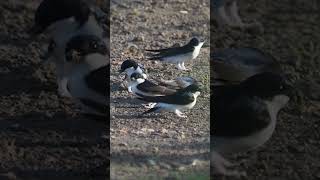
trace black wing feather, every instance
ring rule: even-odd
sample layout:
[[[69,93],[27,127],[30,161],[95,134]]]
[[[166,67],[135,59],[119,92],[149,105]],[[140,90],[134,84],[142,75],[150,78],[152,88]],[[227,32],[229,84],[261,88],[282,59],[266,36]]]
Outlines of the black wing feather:
[[[166,103],[168,104],[185,105],[190,103],[194,101],[194,96],[190,93],[185,93],[179,94],[181,93],[176,93],[172,95],[162,96],[157,96],[153,97],[149,96],[145,96],[140,94],[137,95],[141,96],[137,98],[139,99],[148,102]]]
[[[88,85],[89,88],[104,96],[108,96],[109,90],[109,85],[110,81],[108,73],[109,75],[110,73],[110,65],[108,65],[99,68],[95,70],[88,75],[86,76],[85,80]]]

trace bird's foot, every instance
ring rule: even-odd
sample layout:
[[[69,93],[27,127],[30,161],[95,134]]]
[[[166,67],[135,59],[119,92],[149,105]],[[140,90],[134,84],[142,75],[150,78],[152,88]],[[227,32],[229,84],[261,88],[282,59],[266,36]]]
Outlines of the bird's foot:
[[[220,174],[226,176],[230,176],[238,178],[242,177],[246,177],[247,175],[245,171],[238,171],[230,168],[235,166],[237,164],[234,164],[225,159],[224,157],[217,153],[218,152],[213,151],[211,155],[211,161],[213,166],[219,175]]]
[[[178,110],[175,110],[175,114],[179,117],[183,118],[187,118],[187,116],[185,115],[183,115],[185,114]]]
[[[150,109],[155,107],[154,106],[157,104],[155,103],[149,103],[147,104],[142,104],[144,108]]]
[[[133,93],[133,92],[131,87],[128,87],[128,91],[129,93]]]

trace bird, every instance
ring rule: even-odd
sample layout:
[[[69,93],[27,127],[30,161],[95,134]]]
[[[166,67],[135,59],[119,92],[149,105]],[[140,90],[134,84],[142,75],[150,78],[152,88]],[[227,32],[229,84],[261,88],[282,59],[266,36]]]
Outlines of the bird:
[[[103,40],[96,36],[90,35],[79,35],[72,38],[67,44],[66,52],[65,53],[66,65],[69,72],[67,76],[67,89],[71,96],[77,104],[79,104],[81,108],[81,112],[84,114],[90,114],[100,116],[105,116],[107,112],[107,107],[109,95],[110,94],[109,89],[110,64],[107,58],[107,53],[108,49]]]
[[[33,40],[35,36],[45,32],[48,32],[50,39],[52,39],[56,45],[54,55],[55,57],[50,60],[58,61],[63,59],[65,47],[67,42],[74,36],[82,34],[89,34],[97,36],[104,40],[109,49],[109,33],[103,29],[101,25],[98,21],[89,3],[83,0],[43,0],[40,4],[35,13],[34,20],[34,24],[29,31],[30,36]]]
[[[205,41],[200,41],[198,38],[194,37],[189,42],[189,43],[183,46],[179,47],[174,47],[163,49],[153,50],[147,49],[145,50],[151,52],[156,53],[151,55],[152,56],[147,59],[152,60],[159,60],[162,62],[170,63],[172,64],[176,64],[177,69],[182,70],[189,70],[185,67],[184,63],[191,60],[195,59],[199,55],[201,47],[203,46],[204,42]]]
[[[196,103],[196,102],[201,90],[199,86],[195,84],[194,84],[180,90],[173,94],[164,96],[145,96],[140,94],[138,98],[136,99],[139,99],[143,101],[156,103],[153,107],[143,113],[142,115],[144,115],[148,113],[155,112],[168,111],[173,112],[179,117],[183,118],[187,118],[187,116],[182,112],[180,111],[185,110],[192,109]]]
[[[33,35],[37,35],[42,33],[48,31],[55,40],[62,38],[62,39],[70,33],[79,32],[87,33],[91,34],[92,33],[98,36],[102,36],[104,30],[101,28],[89,3],[83,0],[43,0],[38,7],[35,13],[34,20],[34,24],[28,32]]]
[[[40,55],[41,62],[40,63],[41,65],[45,65],[52,62],[54,64],[55,68],[55,72],[58,88],[58,93],[62,96],[66,97],[70,97],[70,95],[66,88],[66,84],[69,71],[66,67],[65,50],[64,52],[62,47],[57,47],[57,45],[53,39],[50,39],[49,43],[47,47],[47,50]]]
[[[142,74],[142,75],[145,79],[147,78],[147,74],[145,73],[144,72],[143,66],[140,64],[139,64],[133,60],[132,59],[128,59],[124,61],[123,61],[120,68],[119,73],[121,73],[125,72],[128,79],[129,78],[130,78],[133,73],[137,73]]]
[[[249,24],[244,23],[239,15],[238,4],[237,5],[238,0],[213,0],[211,4],[211,7],[213,11],[215,19],[217,20],[219,26],[222,27],[225,25],[227,25],[231,27],[237,27],[242,28],[253,27],[259,25],[259,23],[247,23]]]
[[[284,108],[289,101],[292,87],[286,83],[284,78],[281,75],[269,72],[264,72],[250,77],[239,84],[233,85],[223,85],[212,88],[213,99],[211,99],[213,116],[215,117],[211,119],[210,141],[211,139],[211,163],[216,172],[228,176],[241,176],[246,173],[228,169],[234,165],[223,156],[232,155],[242,152],[245,152],[259,147],[269,140],[275,129],[279,111]]]
[[[122,83],[126,80],[128,84],[127,83],[128,91],[131,92],[132,92],[131,87],[129,85],[131,81],[131,75],[134,73],[138,73],[142,75],[144,79],[147,79],[147,75],[144,71],[144,69],[142,65],[137,63],[137,62],[131,59],[126,59],[128,60],[123,61],[120,68],[119,73],[121,74],[125,72],[126,73]]]
[[[211,71],[212,69],[211,75],[212,74],[214,82],[213,83],[217,85],[222,84],[238,84],[243,81],[249,77],[253,76],[253,75],[265,72],[272,72],[276,73],[281,74],[281,68],[280,64],[271,54],[264,52],[258,48],[246,47],[242,47],[240,48],[229,48],[218,51],[213,52],[210,58],[212,62]]]

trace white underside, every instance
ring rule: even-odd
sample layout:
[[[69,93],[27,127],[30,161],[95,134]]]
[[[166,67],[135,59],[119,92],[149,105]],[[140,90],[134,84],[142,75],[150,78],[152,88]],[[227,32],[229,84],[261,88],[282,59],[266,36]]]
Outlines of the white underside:
[[[76,99],[82,98],[89,99],[98,103],[105,104],[107,103],[107,97],[100,94],[89,88],[88,87],[85,81],[85,76],[90,73],[90,72],[99,68],[103,66],[107,65],[108,62],[105,61],[105,56],[104,56],[100,54],[93,54],[86,57],[86,62],[88,63],[75,64],[71,66],[70,73],[68,76],[68,80],[69,92],[73,99],[74,98],[76,102],[80,104],[85,112],[90,113],[101,114],[92,109],[84,105],[79,101]],[[100,82],[103,83],[108,83],[106,82]]]
[[[158,103],[154,106],[156,107],[160,107],[163,110],[174,112],[177,110],[188,110],[193,108],[196,103],[197,99],[197,98],[200,94],[200,92],[197,92],[193,94],[194,98],[194,101],[188,104],[184,105],[172,104],[162,103]]]
[[[271,120],[269,125],[265,128],[258,132],[249,136],[243,137],[232,138],[216,137],[211,137],[211,145],[213,149],[211,153],[211,161],[216,170],[220,173],[226,175],[231,176],[235,176],[239,175],[239,172],[230,170],[227,169],[227,164],[231,164],[222,156],[230,154],[234,154],[242,152],[245,152],[249,150],[254,149],[262,145],[269,140],[275,130],[278,112],[286,105],[290,98],[284,95],[283,95],[279,95],[274,97],[272,101],[267,101],[265,102],[267,106]]]

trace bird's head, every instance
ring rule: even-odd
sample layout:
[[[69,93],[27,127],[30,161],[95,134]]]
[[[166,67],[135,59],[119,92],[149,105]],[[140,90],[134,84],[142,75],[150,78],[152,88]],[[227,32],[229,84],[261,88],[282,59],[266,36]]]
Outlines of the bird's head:
[[[141,83],[145,81],[145,79],[143,75],[144,74],[136,73],[132,73],[130,77],[131,82],[132,81],[135,81],[139,83]]]
[[[107,55],[108,51],[108,49],[104,41],[98,37],[93,35],[79,35],[74,37],[68,42],[66,46],[65,53],[66,61],[69,62],[79,62],[80,59],[87,55],[92,54],[98,54]]]
[[[277,100],[283,107],[289,101],[291,93],[293,89],[290,85],[287,84],[284,77],[278,74],[267,72],[255,75],[247,79],[243,82],[242,81],[241,86],[245,89],[243,89],[247,94],[261,98],[265,100],[271,100],[276,98],[276,102]]]
[[[193,46],[194,47],[201,45],[205,44],[204,43],[204,40],[199,40],[199,39],[195,37],[191,39],[189,43],[189,45]]]
[[[126,71],[126,69],[132,68],[137,69],[139,65],[134,60],[128,59],[129,60],[125,60],[121,65],[121,67],[119,71],[121,73],[125,71]]]

